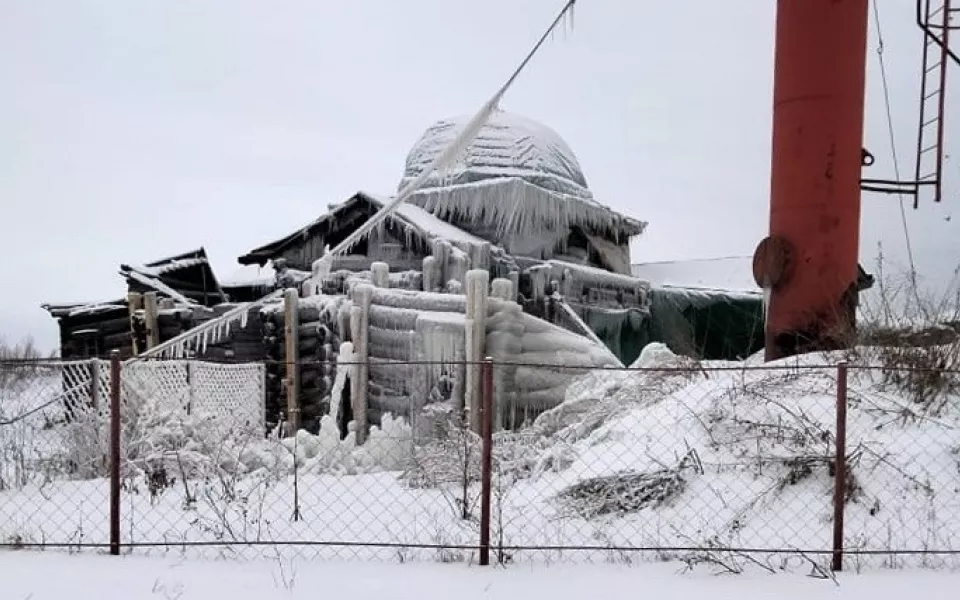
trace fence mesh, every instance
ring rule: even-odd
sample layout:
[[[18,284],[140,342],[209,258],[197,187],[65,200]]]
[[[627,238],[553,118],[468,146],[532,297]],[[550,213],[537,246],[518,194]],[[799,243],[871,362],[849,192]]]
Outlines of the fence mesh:
[[[318,431],[286,436],[264,416],[265,370],[264,364],[215,364],[192,361],[139,362],[122,367],[121,543],[127,552],[196,555],[274,556],[279,552],[326,558],[476,561],[482,532],[488,530],[493,562],[677,560],[735,572],[752,567],[776,570],[796,563],[827,571],[833,544],[835,510],[838,374],[836,365],[706,365],[678,358],[655,368],[589,370],[548,365],[493,364],[489,486],[483,486],[484,440],[454,391],[425,398],[383,399],[372,385],[366,414],[370,429],[359,444],[351,402],[331,401]],[[956,566],[960,535],[960,412],[950,374],[940,371],[943,394],[910,395],[919,371],[849,366],[846,380],[846,463],[843,546],[847,566]],[[0,371],[0,535],[7,546],[42,545],[76,547],[109,543],[109,363],[99,362],[48,362],[5,364]],[[484,496],[489,496],[489,522],[483,520]]]
[[[39,545],[66,547],[108,543],[109,490],[103,477],[107,474],[106,413],[96,409],[92,404],[106,405],[110,389],[98,376],[99,362],[45,362],[0,363],[0,541],[8,546]]]

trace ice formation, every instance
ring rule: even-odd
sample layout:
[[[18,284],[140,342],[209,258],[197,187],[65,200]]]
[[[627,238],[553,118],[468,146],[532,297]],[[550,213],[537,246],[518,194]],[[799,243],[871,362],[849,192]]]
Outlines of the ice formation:
[[[282,296],[285,290],[281,289],[273,292],[254,302],[239,304],[223,314],[158,345],[140,354],[137,358],[141,359],[153,356],[164,358],[183,358],[204,348],[207,344],[214,344],[226,339],[235,324],[242,328],[246,326],[250,310],[263,306],[276,300]]]
[[[351,233],[335,247],[326,252],[313,266],[315,279],[329,272],[332,259],[355,245],[357,241],[365,237],[399,206],[419,190],[427,186],[431,177],[448,172],[497,112],[501,100],[546,40],[559,24],[569,18],[575,0],[570,0],[563,8],[544,34],[511,75],[479,109],[472,118],[458,122],[455,133],[451,132],[441,145],[435,145],[433,154],[420,166],[420,172],[412,175],[403,181],[395,197],[362,225]]]
[[[503,88],[481,107],[473,119],[465,124],[443,152],[439,153],[421,175],[406,183],[395,197],[359,227],[353,231],[343,240],[314,263],[313,270],[315,278],[325,273],[329,273],[329,265],[333,259],[353,246],[367,235],[415,192],[423,186],[434,171],[445,169],[462,149],[468,145],[495,109],[506,88]]]
[[[473,142],[459,159],[452,174],[452,183],[514,177],[528,179],[544,188],[580,198],[591,199],[592,195],[580,165],[572,150],[554,130],[538,122],[503,111],[496,111],[478,132]],[[469,119],[468,115],[439,120],[429,127],[408,154],[400,188],[421,175],[444,149],[452,143],[458,132]],[[440,178],[440,174],[433,174],[429,180],[430,188],[451,183]]]

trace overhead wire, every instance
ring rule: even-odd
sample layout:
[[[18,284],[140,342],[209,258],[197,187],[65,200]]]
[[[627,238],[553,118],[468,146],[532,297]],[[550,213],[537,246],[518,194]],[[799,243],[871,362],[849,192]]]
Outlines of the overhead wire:
[[[891,104],[886,66],[884,55],[885,46],[880,17],[878,0],[872,0],[872,5],[878,44],[876,51],[880,69],[887,125],[895,177],[895,181],[901,181],[899,162]],[[907,255],[910,266],[910,281],[915,293],[917,286],[917,273],[906,214],[905,204],[905,198],[902,191],[898,191],[900,214]]]

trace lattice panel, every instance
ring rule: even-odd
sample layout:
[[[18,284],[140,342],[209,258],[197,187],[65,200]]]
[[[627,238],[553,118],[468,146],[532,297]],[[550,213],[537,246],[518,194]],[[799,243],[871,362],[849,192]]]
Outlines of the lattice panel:
[[[191,398],[190,402],[191,412],[204,415],[208,415],[239,426],[262,428],[265,424],[265,368],[263,364],[223,364],[199,362],[191,362],[189,368]]]
[[[164,410],[186,410],[189,405],[190,391],[186,361],[141,361],[123,365],[121,379],[121,398],[128,409],[144,406],[148,403],[157,408]]]
[[[61,376],[64,405],[73,409],[88,408],[96,406],[102,406],[102,400],[108,397],[110,387],[104,387],[104,382],[101,376],[103,372],[100,368],[100,362],[95,360],[90,361],[64,362],[58,365]]]
[[[149,405],[155,410],[172,411],[211,417],[238,427],[261,428],[265,426],[265,367],[261,364],[221,364],[196,361],[179,360],[175,361],[141,361],[123,364],[121,396],[126,410],[134,410]],[[106,361],[99,361],[99,400],[101,407],[109,406],[110,380],[110,364]],[[82,373],[71,374],[70,381],[81,381]],[[86,382],[91,381],[87,365]],[[85,398],[91,398],[87,391]]]

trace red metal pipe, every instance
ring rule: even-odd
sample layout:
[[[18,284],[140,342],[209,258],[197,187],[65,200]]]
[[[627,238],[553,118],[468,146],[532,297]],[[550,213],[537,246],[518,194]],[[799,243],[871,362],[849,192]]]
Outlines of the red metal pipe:
[[[766,323],[766,359],[771,360],[814,349],[843,347],[854,329],[860,217],[860,179],[863,130],[868,9],[868,0],[777,0],[770,215],[770,236],[760,244],[754,259],[754,273],[760,285],[769,289]]]

